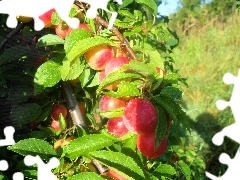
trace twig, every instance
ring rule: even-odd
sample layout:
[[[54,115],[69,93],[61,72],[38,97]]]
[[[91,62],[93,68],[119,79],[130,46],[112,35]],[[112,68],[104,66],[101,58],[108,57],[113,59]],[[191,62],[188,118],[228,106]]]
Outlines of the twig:
[[[81,113],[79,108],[77,102],[75,95],[71,86],[69,82],[70,81],[62,81],[61,84],[64,92],[65,98],[66,99],[68,108],[72,119],[75,126],[80,126],[84,128],[86,128],[86,124]],[[102,173],[108,170],[108,168],[104,166],[96,160],[92,159],[94,160],[92,160],[97,169],[98,169],[99,173]]]
[[[136,60],[137,58],[136,54],[134,52],[130,46],[127,40],[122,35],[116,27],[114,27],[113,26],[112,31],[118,38],[125,47],[128,52],[130,55],[132,59]],[[100,17],[98,16],[96,16],[95,20],[102,25],[107,28],[108,27],[108,23]]]
[[[86,123],[85,122],[78,106],[78,104],[72,88],[69,82],[67,81],[62,81],[62,87],[64,91],[65,96],[70,115],[71,115],[73,122],[74,125],[84,127],[84,128],[86,127]]]
[[[18,24],[18,26],[10,32],[0,44],[0,51],[2,49],[8,40],[22,29],[25,25],[23,23],[19,23],[21,24]]]
[[[96,160],[94,158],[92,161],[94,165],[95,165],[98,170],[100,174],[105,172],[109,170],[108,168],[104,166]]]

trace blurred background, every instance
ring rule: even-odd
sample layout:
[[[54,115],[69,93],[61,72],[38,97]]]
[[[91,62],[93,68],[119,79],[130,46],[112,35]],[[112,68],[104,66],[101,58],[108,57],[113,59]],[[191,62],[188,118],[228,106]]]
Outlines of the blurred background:
[[[188,144],[191,148],[195,149],[196,155],[204,160],[204,166],[207,171],[217,175],[224,174],[227,168],[227,166],[221,164],[218,160],[219,155],[224,151],[233,158],[239,146],[237,143],[226,137],[223,145],[218,147],[213,144],[211,140],[212,136],[225,127],[234,122],[232,113],[229,107],[222,111],[218,110],[215,104],[217,99],[229,100],[232,92],[233,85],[225,85],[222,80],[223,75],[227,72],[237,75],[240,64],[240,35],[239,31],[240,27],[240,16],[236,6],[238,1],[232,0],[164,0],[159,7],[159,15],[169,16],[169,25],[170,29],[175,31],[179,37],[179,46],[174,49],[172,55],[175,62],[175,66],[179,71],[182,76],[186,78],[187,85],[181,84],[183,91],[183,106],[188,116],[192,131],[187,137]]]

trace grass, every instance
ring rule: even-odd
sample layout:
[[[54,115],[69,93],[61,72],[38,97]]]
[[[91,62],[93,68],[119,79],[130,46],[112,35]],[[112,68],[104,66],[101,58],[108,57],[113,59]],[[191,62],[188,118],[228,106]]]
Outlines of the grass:
[[[189,117],[189,122],[192,128],[192,133],[188,135],[189,143],[197,149],[200,150],[199,156],[203,157],[204,161],[206,164],[206,170],[216,175],[222,175],[226,170],[226,166],[221,165],[218,161],[219,155],[224,151],[232,157],[234,156],[238,147],[238,144],[229,139],[225,139],[224,144],[220,147],[215,146],[211,141],[212,136],[228,125],[234,122],[234,119],[231,111],[229,107],[222,111],[218,110],[215,104],[217,99],[222,99],[228,101],[232,93],[233,85],[227,85],[223,83],[222,78],[225,73],[229,72],[236,76],[240,67],[240,53],[239,49],[240,45],[240,24],[237,20],[240,16],[235,14],[223,24],[225,25],[216,23],[208,26],[202,33],[195,33],[198,31],[189,32],[188,36],[180,35],[180,46],[174,50],[175,68],[179,69],[179,73],[184,77],[188,78],[187,82],[189,87],[182,85],[183,93],[183,98],[186,112]]]

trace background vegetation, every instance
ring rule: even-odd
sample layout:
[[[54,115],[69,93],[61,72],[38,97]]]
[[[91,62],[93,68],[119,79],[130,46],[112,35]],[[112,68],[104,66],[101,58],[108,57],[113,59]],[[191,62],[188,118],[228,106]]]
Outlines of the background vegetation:
[[[188,87],[182,83],[184,104],[192,129],[192,133],[188,135],[189,146],[195,147],[198,156],[203,158],[206,163],[206,170],[216,175],[222,175],[226,170],[226,166],[219,163],[218,158],[222,152],[226,152],[233,158],[239,145],[226,137],[222,147],[216,147],[211,141],[212,136],[224,127],[234,122],[234,119],[230,107],[221,112],[215,107],[216,100],[220,99],[229,100],[232,90],[232,86],[227,85],[222,82],[222,77],[227,71],[237,75],[240,64],[240,51],[239,53],[240,39],[239,30],[240,26],[239,21],[240,15],[236,8],[237,2],[233,0],[214,0],[207,4],[202,5],[205,2],[198,0],[181,0],[182,8],[175,14],[170,16],[169,26],[176,31],[179,36],[180,42],[179,46],[174,51],[173,56],[176,63],[175,65],[181,75],[187,78]]]

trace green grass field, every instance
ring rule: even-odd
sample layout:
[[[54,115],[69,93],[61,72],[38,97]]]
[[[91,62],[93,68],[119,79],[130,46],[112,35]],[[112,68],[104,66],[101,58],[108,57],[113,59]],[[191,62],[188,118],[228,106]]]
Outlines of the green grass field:
[[[225,171],[226,166],[219,166],[221,165],[218,161],[218,156],[224,151],[233,157],[235,154],[238,147],[238,144],[226,138],[224,145],[220,147],[215,146],[211,141],[212,136],[226,126],[234,122],[234,119],[231,111],[229,107],[222,111],[218,110],[215,104],[217,99],[229,100],[232,92],[233,85],[225,85],[222,80],[223,75],[227,72],[237,75],[240,64],[240,35],[239,31],[240,27],[238,20],[240,16],[235,14],[224,24],[216,24],[209,25],[205,30],[200,33],[196,31],[190,32],[188,36],[180,35],[180,46],[174,50],[175,67],[177,68],[182,76],[187,78],[188,87],[182,85],[185,109],[189,117],[189,121],[192,129],[192,133],[188,135],[189,141],[189,145],[194,146],[198,153],[198,155],[202,157],[206,163],[206,170],[216,175],[221,174]]]

